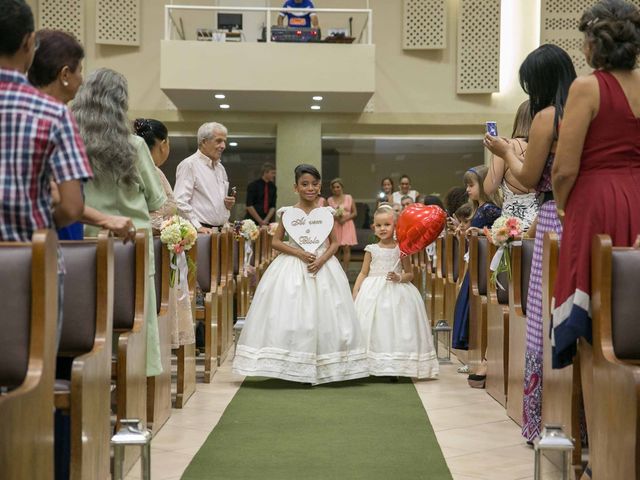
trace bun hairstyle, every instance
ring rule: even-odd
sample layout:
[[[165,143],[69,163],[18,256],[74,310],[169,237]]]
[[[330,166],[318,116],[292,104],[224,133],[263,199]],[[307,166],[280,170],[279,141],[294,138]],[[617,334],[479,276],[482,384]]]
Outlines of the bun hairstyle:
[[[317,168],[311,165],[307,164],[300,164],[295,168],[294,172],[295,178],[295,182],[297,183],[301,176],[305,174],[309,174],[317,180],[321,180],[321,176]]]
[[[151,150],[157,142],[166,140],[168,136],[168,131],[165,125],[160,120],[139,118],[135,120],[133,125],[134,133],[144,139],[149,149]]]
[[[618,69],[631,70],[636,66],[637,58],[640,53],[640,11],[635,5],[623,0],[601,0],[582,15],[579,24],[579,30],[584,33],[586,39],[590,46],[590,57],[588,61],[593,68],[607,70]]]

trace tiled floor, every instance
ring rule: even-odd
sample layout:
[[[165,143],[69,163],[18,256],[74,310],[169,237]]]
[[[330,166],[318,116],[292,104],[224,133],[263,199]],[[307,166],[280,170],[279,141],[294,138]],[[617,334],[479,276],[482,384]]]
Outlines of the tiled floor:
[[[533,480],[533,450],[524,443],[518,426],[508,418],[503,407],[496,402],[483,390],[469,388],[466,382],[466,376],[456,372],[457,364],[441,365],[441,374],[439,380],[415,382],[415,386],[428,414],[448,465],[455,480]],[[172,410],[172,416],[152,441],[152,480],[177,480],[217,422],[239,387],[243,377],[231,373],[231,364],[228,360],[217,372],[211,384],[197,384],[197,391],[182,410]],[[559,480],[562,476],[551,464],[545,461],[543,471],[545,480]],[[140,479],[139,464],[127,475],[127,480]]]

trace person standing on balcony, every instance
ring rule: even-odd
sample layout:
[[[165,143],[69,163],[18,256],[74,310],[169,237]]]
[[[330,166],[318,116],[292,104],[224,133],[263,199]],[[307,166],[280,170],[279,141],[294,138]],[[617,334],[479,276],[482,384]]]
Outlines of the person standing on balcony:
[[[250,183],[247,188],[247,194],[246,207],[247,213],[245,218],[253,220],[260,226],[265,226],[269,224],[275,213],[275,209],[277,196],[277,189],[275,183],[276,169],[274,165],[270,163],[265,163],[262,167],[262,174],[260,178]]]
[[[290,27],[307,27],[319,28],[319,22],[316,13],[294,12],[280,12],[278,19],[278,26],[283,26],[285,17],[287,17],[288,25]],[[286,0],[282,8],[315,8],[314,3],[310,0]]]

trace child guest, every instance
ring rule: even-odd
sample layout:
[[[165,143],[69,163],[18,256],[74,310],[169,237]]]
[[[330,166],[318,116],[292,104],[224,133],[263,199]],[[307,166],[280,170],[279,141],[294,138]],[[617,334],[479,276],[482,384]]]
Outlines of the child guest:
[[[487,166],[478,166],[470,169],[465,173],[464,178],[469,199],[473,206],[474,210],[467,233],[468,234],[473,230],[480,231],[484,227],[491,228],[494,222],[501,214],[501,209],[492,202],[490,197],[484,192],[483,183],[488,171]],[[469,271],[464,278],[463,283],[456,301],[454,319],[452,346],[457,349],[468,350],[469,322]]]

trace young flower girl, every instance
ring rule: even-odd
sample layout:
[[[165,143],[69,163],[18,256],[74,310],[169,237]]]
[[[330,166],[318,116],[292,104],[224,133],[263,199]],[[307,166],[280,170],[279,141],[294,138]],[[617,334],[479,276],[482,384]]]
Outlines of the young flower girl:
[[[432,378],[438,376],[439,368],[425,307],[419,292],[411,282],[413,278],[409,257],[403,257],[400,263],[400,250],[394,238],[395,216],[393,209],[387,205],[382,205],[374,212],[374,231],[380,242],[366,246],[362,269],[356,281],[353,292],[356,309],[366,343],[370,375],[378,376]]]
[[[338,247],[333,226],[329,237],[313,254],[303,250],[293,239],[296,235],[289,231],[289,240],[284,242],[285,227],[281,219],[273,239],[273,248],[281,252],[273,261],[259,282],[239,340],[232,370],[242,375],[273,377],[298,382],[316,384],[360,378],[368,376],[367,361],[363,341],[345,273],[334,255]],[[317,206],[316,201],[321,187],[321,176],[315,167],[303,164],[295,168],[295,189],[301,199],[295,206],[282,208],[278,213],[283,215],[288,211],[302,215],[297,224],[303,223],[315,209],[332,209]],[[324,217],[333,225],[333,214]]]

